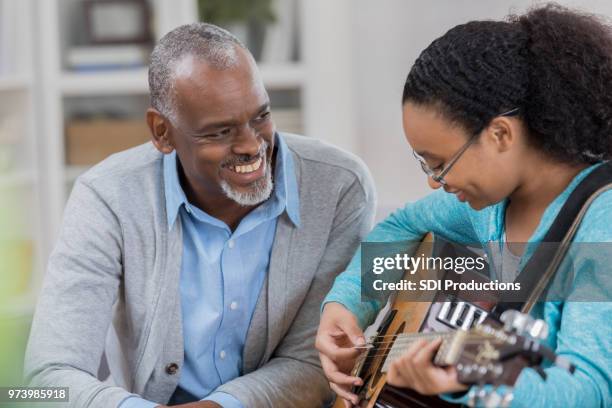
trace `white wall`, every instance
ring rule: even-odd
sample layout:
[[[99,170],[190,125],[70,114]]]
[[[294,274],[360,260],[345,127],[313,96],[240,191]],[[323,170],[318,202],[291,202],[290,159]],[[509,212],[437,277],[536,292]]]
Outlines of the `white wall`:
[[[508,1],[474,0],[377,0],[353,0],[351,9],[353,25],[352,40],[354,114],[354,127],[357,153],[363,158],[373,173],[379,196],[379,217],[411,200],[415,200],[427,194],[429,190],[424,175],[412,157],[411,151],[403,136],[401,124],[401,96],[404,80],[412,64],[420,52],[438,37],[454,26],[474,19],[501,19],[510,12],[520,13],[535,2],[528,0]],[[612,0],[585,0],[581,1],[559,1],[559,3],[598,14],[612,15]]]

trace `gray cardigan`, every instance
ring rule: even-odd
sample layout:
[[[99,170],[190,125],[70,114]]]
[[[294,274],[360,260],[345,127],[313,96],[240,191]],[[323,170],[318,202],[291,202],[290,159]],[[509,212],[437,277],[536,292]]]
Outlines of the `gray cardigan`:
[[[182,233],[180,221],[168,230],[162,172],[162,155],[149,143],[109,157],[77,180],[66,208],[58,243],[51,256],[36,310],[27,349],[25,367],[26,380],[38,385],[70,387],[70,407],[114,407],[132,393],[159,403],[166,403],[177,386],[183,361],[183,336],[178,283],[182,256]],[[370,175],[359,159],[325,143],[299,136],[283,135],[293,155],[299,191],[301,223],[296,228],[284,213],[279,217],[268,274],[255,308],[243,353],[243,375],[221,386],[216,390],[231,393],[247,407],[318,407],[332,397],[314,348],[314,339],[319,320],[319,308],[336,275],[344,269],[362,239],[372,226],[375,204],[375,195]]]

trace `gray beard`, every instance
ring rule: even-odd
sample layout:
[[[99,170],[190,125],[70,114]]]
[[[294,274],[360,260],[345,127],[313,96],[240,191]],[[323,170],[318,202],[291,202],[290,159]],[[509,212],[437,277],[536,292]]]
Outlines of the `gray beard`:
[[[250,186],[250,191],[243,192],[235,190],[231,185],[224,180],[221,180],[220,185],[225,195],[230,199],[242,206],[252,206],[260,204],[269,198],[273,190],[271,162],[265,161],[266,169],[264,177],[254,182]],[[264,156],[264,161],[268,158]]]

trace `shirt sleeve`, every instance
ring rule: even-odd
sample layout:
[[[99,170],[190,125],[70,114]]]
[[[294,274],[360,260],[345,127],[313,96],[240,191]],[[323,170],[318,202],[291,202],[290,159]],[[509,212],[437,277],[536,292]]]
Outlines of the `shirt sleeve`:
[[[220,405],[224,408],[245,408],[236,398],[229,394],[224,392],[214,392],[201,401],[211,401]],[[160,404],[149,401],[136,396],[130,396],[122,401],[118,407],[119,408],[154,408],[160,405]]]
[[[160,404],[149,401],[141,398],[137,396],[133,395],[125,399],[119,404],[118,408],[154,408],[160,405]]]
[[[419,241],[429,232],[440,235],[451,241],[459,243],[472,243],[479,242],[471,222],[470,213],[473,212],[468,205],[457,200],[456,196],[439,189],[421,200],[408,204],[403,208],[396,211],[384,220],[375,226],[364,242],[380,242]],[[378,310],[382,307],[381,299],[361,299],[361,249],[358,249],[346,270],[337,277],[331,290],[323,301],[323,306],[329,302],[338,302],[345,306],[356,316],[361,327],[365,328],[374,318]]]
[[[515,384],[512,407],[540,408],[557,406],[578,407],[612,407],[612,325],[608,324],[612,311],[612,281],[610,270],[612,255],[612,233],[610,229],[612,214],[609,210],[612,200],[612,191],[597,199],[586,215],[564,262],[557,273],[553,283],[557,281],[569,283],[568,301],[551,301],[540,304],[543,309],[541,314],[548,325],[550,333],[548,343],[556,353],[575,364],[576,369],[573,375],[562,369],[554,366],[545,368],[546,380],[542,379],[533,369],[524,369]],[[451,402],[467,403],[467,395],[444,394],[442,398]],[[566,275],[570,271],[575,271],[574,276]]]
[[[240,401],[230,394],[225,392],[216,391],[212,393],[201,401],[211,401],[216,403],[220,405],[224,408],[244,408]]]

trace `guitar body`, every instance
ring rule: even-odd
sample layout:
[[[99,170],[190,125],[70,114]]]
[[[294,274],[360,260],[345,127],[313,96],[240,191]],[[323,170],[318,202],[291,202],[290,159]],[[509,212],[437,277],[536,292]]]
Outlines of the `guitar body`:
[[[365,385],[358,390],[363,397],[362,408],[373,408],[378,406],[391,407],[457,407],[447,402],[437,397],[425,396],[408,389],[400,389],[386,384],[386,373],[380,372],[392,343],[376,351],[377,356],[370,360],[361,375]],[[379,335],[389,336],[405,333],[419,333],[429,314],[432,304],[424,302],[410,302],[396,299],[389,314],[391,318],[385,328],[383,323]],[[341,398],[337,398],[333,408],[345,408]]]
[[[495,304],[491,302],[474,304],[460,301],[460,294],[453,294],[449,295],[439,291],[432,301],[409,301],[400,296],[395,296],[390,308],[378,329],[376,336],[384,336],[386,344],[369,351],[365,357],[359,375],[365,383],[362,387],[353,387],[353,392],[360,396],[362,400],[360,407],[365,408],[383,407],[387,408],[424,407],[441,408],[458,406],[443,400],[436,396],[425,396],[408,389],[401,389],[388,385],[383,367],[393,343],[398,335],[403,334],[445,332],[453,330],[459,327],[470,327],[477,323],[482,322]],[[442,251],[448,252],[448,248],[442,249],[432,244],[433,238],[430,233],[424,240],[416,253],[438,254]],[[341,398],[337,398],[333,408],[344,408],[344,404]],[[470,279],[487,280],[481,276],[466,273]],[[456,316],[464,317],[469,314],[472,321],[463,321]],[[418,271],[424,279],[427,271]],[[457,308],[464,308],[459,312]]]
[[[390,320],[382,325],[378,335],[385,336],[403,333],[415,333],[419,331],[428,313],[430,307],[430,303],[420,302],[403,302],[397,299],[390,312]],[[375,407],[376,402],[383,392],[386,385],[386,373],[381,373],[381,370],[390,348],[390,344],[378,350],[376,357],[372,358],[362,373],[363,377],[364,385],[360,390],[364,398],[362,407],[367,408]],[[340,398],[338,398],[333,408],[344,408],[344,404]]]
[[[365,384],[351,388],[352,392],[360,397],[360,408],[402,408],[406,407],[429,408],[440,408],[457,406],[434,396],[424,396],[412,390],[392,387],[385,382],[390,365],[404,354],[417,339],[432,340],[438,338],[443,339],[431,362],[440,367],[456,367],[458,381],[463,384],[477,386],[468,393],[468,406],[509,406],[513,397],[512,389],[522,370],[530,366],[545,380],[545,375],[542,364],[545,359],[572,375],[576,367],[540,341],[548,337],[548,328],[544,320],[534,319],[528,315],[528,310],[511,310],[516,304],[501,304],[492,312],[498,301],[498,294],[486,292],[475,296],[473,292],[437,290],[428,292],[411,293],[411,297],[402,296],[402,292],[395,292],[389,300],[390,307],[376,320],[381,322],[356,360],[351,375],[360,377]],[[457,260],[478,257],[471,249],[435,238],[429,233],[415,253],[444,258],[453,257]],[[489,280],[488,270],[482,268],[478,270],[465,268],[461,272],[433,270],[436,278],[455,281],[442,286],[452,288],[471,287],[457,283],[474,281],[480,287]],[[420,280],[433,278],[432,271],[418,269],[404,275]],[[338,398],[333,408],[344,408],[344,402]]]

